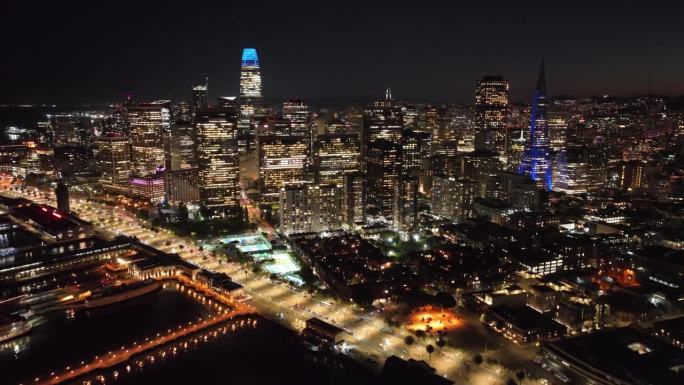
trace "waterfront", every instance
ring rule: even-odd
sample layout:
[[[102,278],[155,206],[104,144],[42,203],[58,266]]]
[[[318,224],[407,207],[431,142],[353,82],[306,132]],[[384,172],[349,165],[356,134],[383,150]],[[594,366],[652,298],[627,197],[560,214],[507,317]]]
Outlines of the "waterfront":
[[[265,384],[283,381],[287,382],[346,384],[358,383],[371,374],[361,369],[349,370],[316,357],[304,348],[295,333],[258,316],[236,318],[197,334],[174,342],[132,359],[130,363],[114,367],[107,371],[95,372],[71,383],[82,384],[86,381],[97,384],[100,373],[112,380],[111,371],[118,369],[121,374],[115,382],[132,385],[154,383],[177,384],[212,383],[228,382],[233,383]],[[30,334],[1,345],[0,366],[4,368],[2,384],[32,383],[38,377],[46,378],[52,371],[62,371],[68,366],[73,367],[96,356],[176,327],[214,314],[210,309],[170,287],[123,303],[97,309],[54,312],[39,320]],[[153,365],[149,362],[142,368],[135,364],[137,360],[156,355],[161,358],[163,349],[169,350],[178,345],[178,354],[170,354]],[[130,364],[135,368],[129,374],[125,367]]]

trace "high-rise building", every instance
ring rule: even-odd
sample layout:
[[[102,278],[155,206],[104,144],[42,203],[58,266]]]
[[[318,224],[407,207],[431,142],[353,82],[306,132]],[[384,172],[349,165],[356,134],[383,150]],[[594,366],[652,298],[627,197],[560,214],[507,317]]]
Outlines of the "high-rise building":
[[[307,174],[308,155],[309,151],[307,138],[294,136],[280,136],[270,135],[268,136],[260,136],[258,144],[259,152],[259,167],[260,189],[261,199],[264,201],[277,201],[281,189],[286,183],[306,181],[310,179]]]
[[[522,157],[519,173],[528,175],[542,187],[548,190],[552,190],[552,174],[551,159],[548,124],[548,105],[544,61],[542,60],[537,83],[533,98],[530,122],[530,135]]]
[[[240,82],[240,98],[262,98],[262,85],[259,60],[256,49],[252,48],[244,48],[242,54]]]
[[[194,124],[183,122],[177,122],[171,125],[168,135],[165,135],[165,147],[168,151],[167,158],[167,168],[173,170],[192,168],[197,166],[196,157],[195,130]]]
[[[358,134],[329,134],[317,136],[314,147],[314,159],[315,181],[320,184],[332,184],[341,186],[343,182],[344,174],[350,172],[359,171],[360,165],[360,142]]]
[[[384,100],[374,102],[364,110],[363,121],[363,149],[367,149],[369,144],[378,140],[387,140],[393,143],[399,144],[404,126],[404,121],[402,108],[396,100],[392,99],[391,93],[388,89]],[[364,155],[367,152],[363,151]]]
[[[367,184],[368,190],[367,197],[368,203],[374,207],[377,214],[388,222],[392,222],[394,213],[393,208],[396,184],[401,170],[401,148],[399,144],[383,139],[379,139],[372,142],[368,145],[366,161],[367,163]]]
[[[283,109],[282,114],[283,118],[288,120],[290,125],[290,130],[289,135],[298,136],[303,136],[309,138],[311,137],[311,131],[309,125],[309,107],[302,101],[298,99],[289,99],[283,103]]]
[[[57,207],[60,211],[68,213],[70,211],[69,192],[69,188],[63,181],[59,181],[55,189],[55,194],[57,203]]]
[[[318,232],[339,229],[342,223],[342,193],[339,187],[331,185],[321,185],[302,182],[298,183],[287,183],[280,190],[279,198],[280,208],[279,226],[282,233],[289,234],[307,232]]]
[[[194,113],[208,108],[208,77],[205,81],[205,84],[193,86],[192,99],[192,108]]]
[[[632,191],[641,189],[645,187],[646,173],[646,162],[639,160],[633,160],[629,161],[624,161],[620,166],[619,172],[618,187],[624,191]]]
[[[197,168],[186,168],[188,169],[172,170],[167,170],[165,174],[165,182],[166,196],[169,202],[173,204],[178,203],[200,202],[199,187],[199,172]]]
[[[238,146],[240,153],[247,153],[252,151],[254,147],[255,135],[255,118],[263,115],[261,109],[262,86],[260,70],[260,65],[256,49],[252,48],[245,48],[242,53],[239,100],[240,110],[240,115],[238,123]]]
[[[395,229],[401,231],[407,231],[416,227],[418,220],[418,199],[419,181],[417,177],[403,175],[397,178],[395,184],[393,208],[393,219],[392,224]]]
[[[554,184],[554,190],[564,192],[570,194],[579,194],[597,190],[606,182],[606,157],[604,152],[597,148],[593,148],[574,146],[562,149],[558,156],[556,164],[556,174]]]
[[[132,168],[134,173],[140,176],[152,174],[165,166],[164,136],[168,131],[170,127],[170,103],[167,99],[146,104],[135,105],[128,108],[127,117],[128,123],[130,127]]]
[[[428,166],[428,161],[430,156],[431,140],[431,135],[428,133],[415,131],[410,129],[403,130],[401,141],[402,155],[401,162],[402,174],[406,175],[411,174],[417,175]]]
[[[453,220],[461,220],[472,216],[472,207],[475,196],[475,183],[469,179],[458,179],[453,177],[442,175],[434,175],[432,179],[433,183],[432,185],[431,208],[434,214]]]
[[[197,160],[199,175],[199,194],[201,203],[211,216],[223,216],[229,214],[239,207],[240,192],[239,177],[239,156],[237,146],[237,111],[230,109],[213,109],[198,111],[195,116],[195,128],[197,144]]]
[[[478,82],[475,92],[476,123],[477,127],[475,142],[475,148],[485,150],[496,151],[502,154],[505,153],[506,147],[506,132],[505,132],[509,101],[509,83],[502,76],[496,75],[486,75]]]
[[[353,172],[344,174],[343,181],[343,193],[344,197],[343,206],[343,222],[347,227],[352,229],[359,225],[363,225],[366,221],[366,177],[364,173],[360,172]]]
[[[130,142],[127,137],[119,136],[105,136],[97,138],[96,145],[98,147],[97,162],[98,169],[101,174],[101,182],[118,185],[127,183],[131,171],[130,150]]]

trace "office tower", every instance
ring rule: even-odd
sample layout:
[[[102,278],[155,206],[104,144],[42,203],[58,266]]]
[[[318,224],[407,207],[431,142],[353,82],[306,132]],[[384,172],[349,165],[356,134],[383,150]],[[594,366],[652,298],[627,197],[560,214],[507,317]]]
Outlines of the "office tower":
[[[164,172],[159,172],[154,174],[150,174],[143,176],[133,176],[129,178],[129,192],[133,197],[155,203],[159,203],[163,201],[165,195]]]
[[[97,160],[97,167],[101,175],[101,182],[115,185],[127,183],[131,171],[130,150],[130,142],[127,137],[119,136],[105,136],[97,139],[96,144],[98,149]]]
[[[240,97],[244,99],[249,98],[262,98],[262,86],[259,61],[256,49],[252,48],[244,48],[242,55],[240,83]]]
[[[393,219],[392,223],[394,228],[399,231],[408,231],[416,227],[418,222],[418,199],[419,181],[417,177],[403,175],[398,177],[395,183],[393,210]]]
[[[554,183],[554,191],[559,191],[571,194],[580,194],[596,190],[603,186],[606,180],[606,159],[605,152],[598,148],[571,146],[573,147],[563,148],[558,155],[558,159],[556,163],[556,175]]]
[[[165,135],[166,142],[164,147],[168,149],[167,160],[167,169],[174,170],[197,167],[196,159],[195,128],[192,123],[181,122],[177,122],[171,125],[168,135]]]
[[[261,199],[264,201],[277,201],[280,190],[285,183],[306,181],[309,179],[306,170],[308,154],[309,154],[308,141],[306,137],[268,135],[259,137],[259,166],[260,188]]]
[[[143,176],[152,174],[164,167],[165,163],[164,136],[168,131],[170,127],[170,102],[165,100],[131,106],[128,109],[127,118],[130,129],[132,170],[136,175]]]
[[[342,193],[339,187],[331,185],[322,185],[298,182],[299,183],[287,183],[280,189],[279,198],[280,207],[279,226],[281,232],[288,234],[307,232],[318,232],[339,229],[342,223]]]
[[[221,96],[217,97],[217,107],[220,109],[233,109],[237,111],[239,110],[239,102],[237,97],[233,96]]]
[[[633,160],[629,161],[623,161],[620,166],[619,171],[618,187],[624,191],[631,191],[638,190],[645,187],[646,173],[646,162],[638,160]]]
[[[363,121],[362,153],[365,154],[369,144],[379,140],[387,140],[393,143],[399,144],[401,140],[401,136],[404,126],[403,112],[401,107],[396,101],[391,98],[391,93],[388,89],[384,100],[374,102],[364,110]]]
[[[351,229],[364,224],[366,221],[366,177],[364,173],[360,172],[345,173],[343,179],[343,194],[344,198],[343,205],[343,221],[346,226]]]
[[[290,135],[299,136],[303,136],[309,138],[311,137],[311,131],[309,127],[309,107],[303,101],[296,99],[291,99],[284,102],[283,105],[282,117],[290,122]]]
[[[351,124],[346,120],[341,117],[338,113],[334,113],[330,119],[325,122],[325,133],[329,134],[348,133],[352,132]]]
[[[472,206],[475,196],[475,183],[469,179],[458,179],[451,176],[447,176],[443,175],[434,175],[432,179],[432,184],[431,207],[433,213],[451,220],[461,220],[472,216]]]
[[[419,132],[408,129],[403,131],[401,141],[402,155],[401,160],[402,174],[405,175],[412,174],[417,175],[427,168],[430,154],[431,142],[431,136],[429,133]]]
[[[509,83],[502,76],[496,75],[484,75],[477,85],[475,92],[476,123],[477,127],[475,142],[475,148],[485,150],[496,151],[502,154],[506,152],[506,119],[508,111],[509,97]]]
[[[208,107],[208,78],[204,80],[206,84],[193,86],[192,95],[192,108],[194,114],[201,110],[206,110]]]
[[[550,112],[548,125],[549,133],[549,141],[551,150],[558,153],[565,149],[567,143],[568,123],[568,119],[566,115],[555,110],[554,112]]]
[[[199,174],[199,194],[201,203],[207,214],[213,217],[218,217],[232,214],[236,208],[239,208],[240,190],[239,179],[239,158],[237,146],[237,111],[230,109],[214,109],[198,111],[195,116],[195,127],[197,146],[197,162]]]
[[[252,48],[244,48],[242,55],[240,81],[240,91],[239,95],[240,115],[238,126],[238,145],[240,153],[244,154],[250,152],[254,147],[255,136],[254,119],[256,117],[264,115],[260,109],[260,102],[262,95],[262,86],[260,70],[260,65],[256,49]]]
[[[172,122],[191,123],[192,121],[193,107],[186,101],[180,101],[175,103],[172,110]]]
[[[169,202],[173,204],[179,203],[200,202],[199,185],[199,170],[196,168],[189,168],[187,169],[173,170],[165,172],[165,183],[166,195]]]
[[[56,115],[51,118],[51,125],[53,141],[55,146],[74,145],[79,143],[78,130],[78,120],[76,117]]]
[[[341,186],[343,182],[344,174],[351,172],[360,170],[360,144],[359,135],[347,133],[348,134],[330,134],[320,135],[316,138],[314,146],[314,154],[313,158],[315,174],[315,182],[321,184],[331,184]]]
[[[395,186],[401,171],[401,148],[399,144],[383,139],[379,139],[372,142],[368,145],[366,160],[367,164],[367,185],[368,189],[367,196],[367,200],[368,204],[373,206],[377,215],[389,222],[393,220],[393,210]]]
[[[548,127],[548,105],[545,74],[544,61],[542,60],[537,83],[533,98],[530,122],[530,135],[522,157],[519,173],[528,175],[545,189],[551,190],[552,186],[552,174]]]
[[[57,207],[60,211],[68,213],[70,211],[69,192],[69,188],[63,181],[59,181],[55,189],[55,194],[57,203]]]
[[[452,129],[449,111],[445,108],[441,107],[429,107],[423,116],[424,122],[420,131],[431,134],[431,150],[433,154],[442,154],[452,156],[456,154],[457,146],[457,139],[456,132]]]

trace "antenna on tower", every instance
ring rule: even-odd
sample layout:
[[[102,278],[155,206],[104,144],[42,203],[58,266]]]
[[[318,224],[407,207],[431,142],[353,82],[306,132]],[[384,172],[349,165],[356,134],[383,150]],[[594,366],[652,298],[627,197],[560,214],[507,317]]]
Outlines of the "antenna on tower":
[[[392,100],[392,92],[390,87],[387,87],[385,93],[385,100]]]

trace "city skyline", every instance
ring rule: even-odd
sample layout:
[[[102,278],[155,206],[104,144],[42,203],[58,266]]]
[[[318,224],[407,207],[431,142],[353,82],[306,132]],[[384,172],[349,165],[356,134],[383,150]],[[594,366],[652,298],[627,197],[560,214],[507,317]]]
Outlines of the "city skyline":
[[[628,2],[619,8],[606,4],[592,4],[589,13],[582,12],[591,4],[584,2],[553,9],[533,1],[516,8],[497,1],[482,5],[387,6],[380,1],[364,8],[323,5],[289,4],[240,5],[229,10],[212,4],[197,10],[204,17],[186,18],[178,6],[158,7],[148,4],[137,7],[135,16],[126,15],[127,3],[111,9],[106,20],[84,18],[90,8],[77,4],[61,5],[47,13],[35,5],[9,5],[9,18],[2,41],[10,55],[1,65],[4,86],[0,98],[2,104],[37,103],[77,104],[116,102],[126,90],[142,99],[185,98],[185,90],[209,76],[212,95],[238,95],[239,68],[236,62],[243,47],[254,47],[260,52],[265,99],[300,97],[306,99],[366,99],[380,94],[389,85],[397,98],[472,102],[471,87],[484,74],[501,74],[511,82],[511,101],[525,101],[533,89],[535,73],[529,70],[544,56],[549,67],[548,80],[554,95],[631,95],[648,93],[674,95],[684,94],[684,79],[677,65],[683,61],[681,50],[673,49],[681,44],[682,26],[675,21],[682,5],[661,3],[659,7],[645,7],[639,2]],[[278,30],[309,37],[285,40]],[[522,20],[535,20],[536,28],[529,28]],[[57,55],[61,60],[48,60]]]

